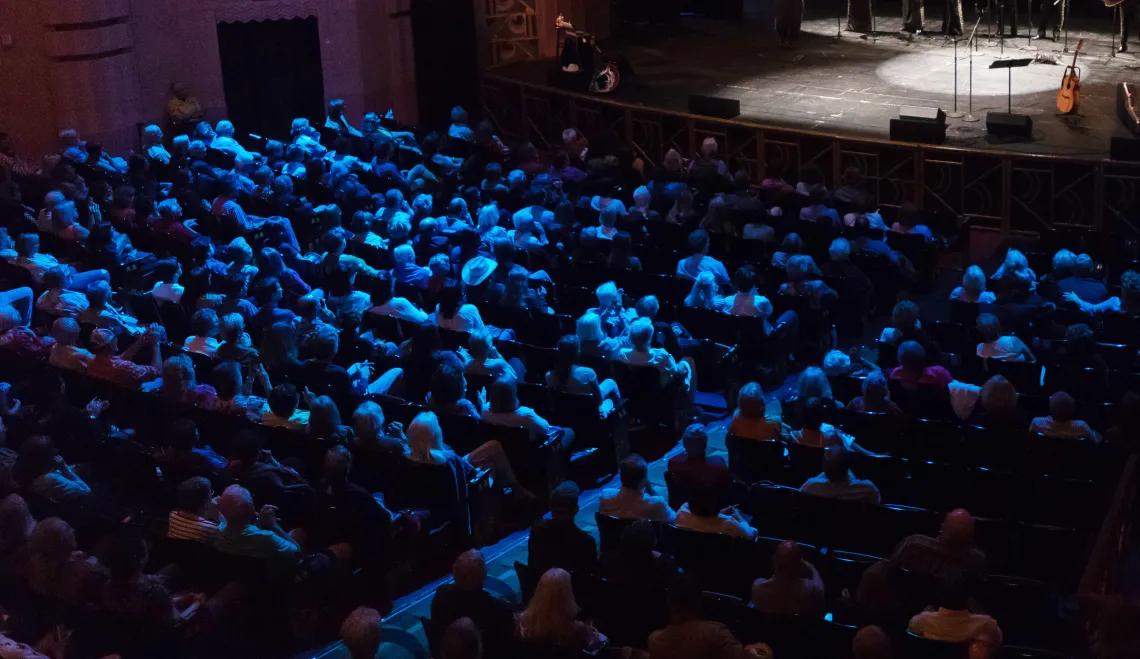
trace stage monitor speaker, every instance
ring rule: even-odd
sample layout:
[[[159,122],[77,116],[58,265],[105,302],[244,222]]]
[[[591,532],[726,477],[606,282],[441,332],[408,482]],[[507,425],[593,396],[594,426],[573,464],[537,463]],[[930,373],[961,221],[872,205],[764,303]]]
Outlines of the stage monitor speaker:
[[[987,133],[994,136],[1028,139],[1032,138],[1033,121],[1029,116],[1009,113],[989,112],[986,118]]]
[[[934,144],[942,144],[945,140],[946,133],[945,114],[940,108],[909,106],[901,106],[899,118],[890,119],[890,139],[900,141]]]
[[[919,106],[901,106],[899,111],[900,119],[907,121],[916,121],[931,122],[945,125],[946,115],[940,108],[923,107]]]
[[[1110,159],[1116,161],[1135,162],[1140,161],[1140,138],[1128,136],[1114,136],[1111,138],[1110,151]]]
[[[731,119],[740,115],[740,100],[721,98],[692,94],[688,98],[689,113],[725,119]]]

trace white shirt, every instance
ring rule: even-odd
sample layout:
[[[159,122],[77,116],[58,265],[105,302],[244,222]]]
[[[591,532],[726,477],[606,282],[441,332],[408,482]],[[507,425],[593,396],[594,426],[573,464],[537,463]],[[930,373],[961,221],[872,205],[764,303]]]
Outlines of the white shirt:
[[[641,519],[666,523],[673,523],[677,517],[663,498],[646,494],[644,490],[622,487],[616,490],[612,489],[603,491],[599,505],[599,512],[603,514],[626,519]]]
[[[175,283],[157,282],[151,292],[151,296],[155,299],[177,304],[179,304],[184,293],[184,287]]]
[[[774,311],[770,301],[766,297],[750,293],[737,293],[725,298],[724,306],[726,313],[735,316],[769,318]]]
[[[71,346],[56,343],[52,346],[49,358],[49,363],[54,366],[65,369],[82,373],[86,371],[88,363],[93,359],[93,354],[86,350],[73,345]]]
[[[759,532],[749,525],[740,521],[729,515],[719,514],[715,517],[702,517],[691,513],[686,502],[677,513],[675,522],[677,526],[684,529],[706,533],[724,534],[729,536],[753,539],[759,537]]]
[[[924,638],[940,641],[953,642],[968,642],[981,635],[993,638],[1000,646],[1002,633],[995,620],[987,615],[973,614],[968,611],[957,611],[940,608],[936,611],[921,613],[911,618],[909,625],[910,631]]]
[[[216,338],[195,336],[189,336],[185,341],[183,347],[183,351],[198,353],[212,358],[216,355],[216,351],[220,343]]]
[[[399,319],[421,324],[428,320],[428,314],[419,309],[407,299],[400,297],[394,297],[385,303],[371,308],[368,313],[376,314],[395,317]]]
[[[441,328],[456,331],[470,332],[475,330],[482,329],[484,325],[477,307],[470,304],[463,304],[451,318],[443,318],[439,313],[438,304],[436,310],[436,319],[437,325]]]
[[[60,289],[51,289],[44,292],[36,302],[36,309],[52,315],[68,317],[74,317],[88,309],[89,303],[85,295],[76,291]]]
[[[1023,342],[1014,335],[1003,336],[992,342],[977,344],[976,353],[978,357],[1004,361],[1027,361],[1024,352],[1026,348]]]
[[[707,271],[712,273],[718,286],[727,286],[731,281],[724,265],[716,259],[706,255],[693,255],[679,261],[676,270],[677,277],[691,281],[696,279],[702,272]]]
[[[483,420],[496,425],[526,428],[529,432],[532,440],[541,442],[545,440],[554,428],[531,408],[521,406],[511,413],[485,411],[482,416]]]
[[[809,479],[801,486],[800,491],[810,495],[828,498],[853,501],[860,501],[877,504],[881,503],[881,494],[872,481],[857,479],[849,470],[846,481],[839,482],[831,481],[822,473],[815,477]]]
[[[650,348],[648,352],[639,352],[632,348],[621,350],[618,356],[618,360],[634,366],[652,366],[660,371],[662,387],[667,385],[677,370],[677,365],[673,357],[666,350],[659,348]]]

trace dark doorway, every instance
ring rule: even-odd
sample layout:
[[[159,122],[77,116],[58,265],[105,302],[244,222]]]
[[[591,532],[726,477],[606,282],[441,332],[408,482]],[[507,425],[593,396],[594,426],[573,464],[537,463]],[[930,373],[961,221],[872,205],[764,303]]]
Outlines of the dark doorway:
[[[419,117],[419,125],[427,127],[447,126],[450,122],[450,109],[456,105],[462,105],[474,116],[480,115],[478,85],[479,77],[477,44],[473,3],[468,0],[413,0],[411,4],[414,56]]]
[[[315,17],[293,19],[227,23],[219,23],[217,29],[228,118],[235,124],[240,134],[253,133],[268,137],[283,138],[288,137],[291,120],[297,117],[307,117],[317,125],[324,120],[324,92],[318,23]]]

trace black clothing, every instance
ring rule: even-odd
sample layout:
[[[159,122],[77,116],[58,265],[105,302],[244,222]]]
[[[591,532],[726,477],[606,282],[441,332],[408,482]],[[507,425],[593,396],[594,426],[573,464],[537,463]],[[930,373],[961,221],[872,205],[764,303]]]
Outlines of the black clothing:
[[[1073,293],[1086,302],[1093,304],[1099,304],[1109,298],[1107,287],[1101,280],[1090,277],[1083,277],[1071,276],[1060,280],[1056,285],[1058,298],[1069,292]]]
[[[483,589],[475,592],[463,590],[452,582],[438,587],[431,603],[430,614],[433,626],[441,632],[459,618],[469,617],[481,633],[486,657],[506,656],[505,653],[511,642],[515,631],[515,621],[511,606]]]
[[[529,543],[528,565],[534,574],[543,574],[552,567],[558,567],[573,573],[579,572],[590,573],[596,571],[598,564],[597,546],[593,537],[569,521],[542,519],[532,527]]]

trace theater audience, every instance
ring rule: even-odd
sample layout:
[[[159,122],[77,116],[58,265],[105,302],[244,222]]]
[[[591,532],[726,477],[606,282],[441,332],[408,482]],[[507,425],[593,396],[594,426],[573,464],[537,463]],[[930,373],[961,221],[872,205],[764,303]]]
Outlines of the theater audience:
[[[827,498],[855,501],[877,504],[882,500],[878,489],[871,481],[857,479],[852,472],[850,452],[841,445],[826,446],[823,452],[823,473],[808,480],[801,486],[800,491],[806,494]]]
[[[670,584],[667,595],[669,614],[668,623],[665,628],[655,631],[649,636],[648,647],[650,659],[689,659],[695,657],[715,657],[719,659],[747,659],[751,654],[732,633],[726,625],[702,618],[701,603],[701,587],[694,577],[680,576]]]
[[[921,534],[915,534],[901,541],[892,553],[891,560],[895,565],[910,571],[930,576],[940,576],[957,570],[974,579],[984,578],[987,573],[987,561],[984,553],[974,542],[974,521],[969,512],[963,509],[956,509],[946,514],[938,537],[933,537]]]
[[[740,437],[757,441],[781,440],[786,441],[789,437],[789,430],[779,419],[769,418],[763,390],[757,382],[749,382],[739,389],[738,404],[728,428],[728,433]]]
[[[255,507],[250,491],[239,485],[229,485],[219,499],[217,507],[223,518],[219,528],[220,535],[214,545],[221,553],[264,560],[283,570],[292,566],[300,556],[300,548],[293,538],[282,529],[277,518],[277,508],[271,505],[263,505],[259,512]]]
[[[950,571],[940,576],[935,601],[937,610],[920,613],[910,620],[909,631],[924,638],[953,643],[971,642],[980,637],[989,639],[1001,645],[1002,633],[995,620],[988,615],[972,613],[969,609],[969,596],[967,576],[961,572]]]
[[[452,571],[453,583],[445,583],[436,590],[431,602],[431,622],[440,629],[446,629],[460,619],[468,619],[478,631],[488,652],[493,656],[507,651],[515,630],[514,615],[510,605],[484,589],[487,576],[484,555],[478,550],[467,550],[455,560]]]
[[[723,497],[720,489],[699,485],[689,491],[689,500],[677,512],[675,522],[679,528],[706,533],[713,533],[755,540],[759,535],[758,530],[752,527],[735,506],[722,507]]]
[[[1051,439],[1089,440],[1099,443],[1101,438],[1086,422],[1074,418],[1076,411],[1076,401],[1067,393],[1062,391],[1053,394],[1049,400],[1049,406],[1050,414],[1045,417],[1035,417],[1030,424],[1030,432],[1037,433]]]
[[[977,323],[977,332],[982,341],[977,346],[977,353],[978,357],[1000,361],[1033,362],[1037,360],[1025,342],[1013,335],[1003,335],[999,319],[993,314],[985,313],[978,316]]]
[[[890,392],[887,378],[883,376],[881,371],[876,370],[865,377],[862,384],[862,395],[852,399],[845,408],[851,412],[860,413],[887,414],[900,417],[905,413],[890,398]]]
[[[572,481],[564,481],[552,491],[549,498],[550,516],[539,520],[531,527],[529,540],[527,565],[536,573],[544,573],[551,568],[558,567],[572,573],[587,574],[595,572],[598,566],[597,544],[593,537],[577,525],[576,518],[579,511],[579,487]]]
[[[779,544],[772,558],[772,577],[756,579],[752,586],[751,603],[758,610],[768,614],[787,615],[820,615],[825,609],[823,582],[817,569],[805,559],[798,544],[789,540]]]
[[[996,296],[991,292],[986,290],[986,283],[984,274],[980,267],[972,265],[967,268],[962,277],[961,285],[953,290],[950,296],[951,300],[959,300],[967,303],[988,304],[996,302]]]
[[[605,637],[590,625],[576,619],[581,612],[573,593],[570,573],[558,568],[552,568],[543,574],[528,605],[518,618],[518,629],[520,638],[540,641],[564,648],[594,651],[605,645]]]
[[[898,366],[891,370],[890,379],[898,382],[907,389],[915,389],[922,386],[947,387],[954,378],[946,369],[939,365],[927,366],[927,353],[922,345],[915,341],[905,341],[898,348]]]
[[[667,462],[667,470],[674,482],[684,490],[697,486],[724,487],[731,483],[732,477],[725,460],[717,455],[707,456],[708,434],[704,426],[700,424],[692,424],[684,430],[681,441],[684,452],[673,457]]]
[[[620,488],[603,490],[599,504],[599,513],[629,519],[643,519],[656,522],[673,523],[676,516],[663,498],[655,495],[652,487],[648,481],[648,469],[645,460],[639,455],[633,454],[623,460],[619,466]]]

